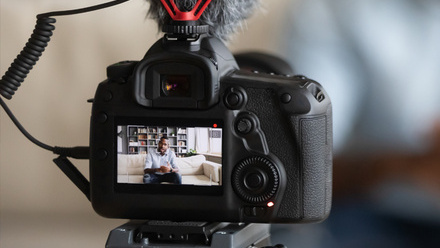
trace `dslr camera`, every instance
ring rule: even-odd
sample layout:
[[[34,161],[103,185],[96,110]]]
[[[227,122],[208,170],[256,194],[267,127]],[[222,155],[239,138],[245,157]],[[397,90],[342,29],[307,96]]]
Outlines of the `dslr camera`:
[[[332,111],[330,98],[320,84],[303,76],[282,75],[268,72],[241,69],[249,65],[240,64],[220,39],[209,35],[208,28],[187,20],[174,22],[164,28],[165,35],[153,45],[141,61],[125,61],[110,65],[107,69],[107,79],[99,84],[93,102],[91,121],[90,164],[91,202],[96,212],[103,216],[112,218],[192,221],[274,223],[298,223],[320,221],[328,216],[331,204],[332,178]],[[143,179],[146,160],[149,153],[156,153],[161,137],[168,138],[168,149],[174,153],[181,183],[144,183]],[[262,65],[277,67],[269,57],[260,60]]]

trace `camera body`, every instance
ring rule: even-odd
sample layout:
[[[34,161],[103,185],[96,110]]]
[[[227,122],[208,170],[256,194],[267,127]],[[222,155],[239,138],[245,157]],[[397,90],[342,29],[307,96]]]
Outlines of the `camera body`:
[[[219,39],[204,34],[188,37],[166,35],[153,45],[141,61],[125,61],[107,67],[107,79],[99,85],[93,103],[91,122],[91,157],[90,164],[91,200],[96,212],[103,216],[113,218],[191,221],[276,223],[295,223],[321,221],[328,216],[331,204],[332,176],[332,114],[330,98],[319,83],[302,76],[277,75],[240,70],[233,55]],[[141,137],[157,141],[161,136],[176,137],[176,155],[180,156],[178,143],[188,146],[182,152],[189,150],[191,142],[196,144],[193,148],[204,149],[196,142],[209,143],[205,153],[210,153],[216,147],[218,163],[213,163],[216,171],[208,176],[210,184],[201,185],[183,180],[182,185],[168,184],[148,184],[121,180],[118,175],[121,168],[120,156],[131,156],[129,152],[141,153],[142,145]],[[146,144],[142,153],[156,152]],[[139,150],[130,150],[129,143],[137,143]],[[138,130],[151,131],[147,137]],[[172,130],[172,134],[159,131],[163,129]],[[204,131],[208,131],[207,138],[201,138]],[[180,143],[179,138],[186,138],[186,142]],[[212,178],[219,178],[214,185]],[[182,179],[186,175],[181,168]]]

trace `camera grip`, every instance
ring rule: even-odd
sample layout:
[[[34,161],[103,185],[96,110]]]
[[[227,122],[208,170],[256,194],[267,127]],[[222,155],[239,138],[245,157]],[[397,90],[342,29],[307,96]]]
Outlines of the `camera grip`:
[[[323,220],[329,213],[331,204],[332,162],[332,112],[330,102],[325,108],[313,108],[317,112],[304,114],[296,114],[289,112],[280,104],[279,99],[275,91],[270,90],[246,88],[248,99],[247,110],[254,112],[259,118],[261,127],[265,134],[270,152],[280,159],[286,172],[285,178],[287,181],[286,186],[276,218],[281,221],[294,219],[307,222],[315,220]],[[265,101],[265,105],[261,105],[261,98]]]
[[[332,163],[331,144],[331,128],[329,128],[330,122],[327,115],[318,117],[299,119],[299,125],[300,151],[300,162],[302,170],[303,190],[302,189],[303,197],[302,195],[303,202],[304,218],[309,219],[320,219],[324,216],[328,215],[330,209],[331,201]]]

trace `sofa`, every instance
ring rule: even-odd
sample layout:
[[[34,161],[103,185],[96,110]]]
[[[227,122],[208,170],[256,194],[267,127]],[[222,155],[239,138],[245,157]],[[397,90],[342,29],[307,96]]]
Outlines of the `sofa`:
[[[222,180],[222,174],[221,165],[210,161],[206,161],[205,155],[196,155],[195,156],[180,158],[176,158],[176,163],[180,170],[179,172],[182,177],[182,184],[197,185],[220,185]],[[136,184],[143,183],[144,169],[146,154],[138,154],[134,155],[128,154],[118,154],[118,178],[117,176],[118,183],[134,183]]]

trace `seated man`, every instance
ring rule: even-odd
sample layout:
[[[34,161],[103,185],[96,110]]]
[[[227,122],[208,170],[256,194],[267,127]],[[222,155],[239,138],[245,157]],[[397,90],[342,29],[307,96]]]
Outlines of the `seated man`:
[[[149,152],[147,156],[145,165],[144,170],[145,175],[143,181],[147,184],[159,184],[163,182],[167,182],[175,184],[181,184],[181,175],[177,172],[179,172],[179,168],[176,163],[175,160],[176,157],[174,152],[169,149],[169,140],[165,137],[161,137],[156,151]]]

